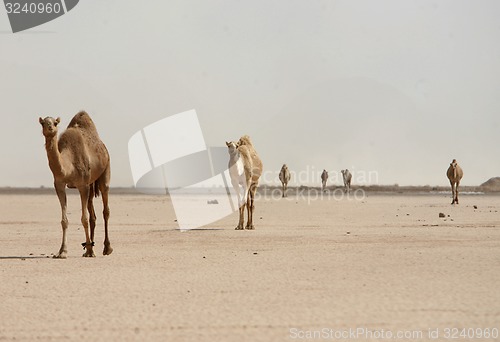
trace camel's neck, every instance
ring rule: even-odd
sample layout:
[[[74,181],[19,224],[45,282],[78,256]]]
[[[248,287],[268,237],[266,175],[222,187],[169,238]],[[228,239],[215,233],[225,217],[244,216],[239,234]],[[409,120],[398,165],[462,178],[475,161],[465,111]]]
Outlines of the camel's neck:
[[[64,172],[63,167],[61,163],[61,156],[60,152],[58,148],[58,139],[57,134],[52,137],[46,137],[46,141],[45,145],[50,169],[53,172],[54,178],[59,178],[64,176]]]
[[[230,165],[232,165],[237,162],[240,158],[240,152],[237,150],[233,151],[235,152],[230,153]]]

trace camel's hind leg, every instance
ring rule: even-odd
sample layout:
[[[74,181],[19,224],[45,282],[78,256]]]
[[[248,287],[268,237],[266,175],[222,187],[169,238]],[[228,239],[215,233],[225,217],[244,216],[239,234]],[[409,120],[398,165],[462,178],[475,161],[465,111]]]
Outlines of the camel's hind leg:
[[[109,180],[110,176],[109,165],[104,175],[99,179],[98,185],[102,196],[103,204],[103,212],[105,232],[103,255],[109,255],[113,252],[113,248],[112,248],[109,240],[108,229],[108,222],[110,214],[110,211],[108,203],[109,187]]]
[[[244,229],[244,213],[246,201],[246,198],[248,191],[246,186],[240,187],[239,183],[237,181],[233,181],[232,184],[235,191],[238,197],[238,201],[239,219],[238,224],[235,230],[240,230]]]
[[[248,194],[248,189],[246,186],[243,190],[243,196],[242,194],[241,199],[239,202],[239,219],[238,226],[234,229],[239,230],[245,229],[244,228],[244,215],[245,207],[248,202],[248,198],[247,200]]]
[[[247,203],[248,218],[247,222],[246,229],[253,230],[254,228],[253,222],[254,202],[255,195],[257,187],[257,185],[256,184],[252,184],[249,191]]]
[[[81,200],[82,211],[81,220],[83,226],[85,231],[86,239],[85,243],[83,244],[85,251],[82,257],[95,257],[93,250],[93,244],[90,237],[89,228],[89,222],[87,213],[88,207],[87,209],[89,199],[90,187],[92,185],[86,185],[88,186],[80,187],[79,189]]]
[[[65,189],[66,185],[63,183],[55,183],[54,186],[60,203],[62,214],[61,224],[62,228],[62,241],[60,249],[58,254],[54,255],[54,258],[61,258],[63,259],[67,257],[67,240],[66,233],[68,226],[68,221],[66,212],[67,210],[67,201]]]
[[[90,237],[91,243],[94,243],[94,234],[96,223],[96,216],[93,204],[93,198],[95,193],[94,190],[94,186],[92,183],[90,186],[89,192],[88,203],[87,205],[89,214],[90,232]]]

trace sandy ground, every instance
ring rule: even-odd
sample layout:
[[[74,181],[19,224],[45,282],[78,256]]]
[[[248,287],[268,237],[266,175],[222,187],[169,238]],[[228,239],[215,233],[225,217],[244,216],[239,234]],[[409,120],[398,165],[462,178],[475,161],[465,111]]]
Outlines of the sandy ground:
[[[115,252],[110,256],[102,256],[103,229],[101,216],[96,231],[96,258],[81,258],[84,230],[80,227],[79,198],[73,194],[69,196],[69,252],[66,261],[46,257],[58,251],[61,237],[59,204],[55,195],[0,195],[0,287],[1,291],[0,320],[0,340],[217,341],[268,341],[311,340],[320,331],[328,340],[336,340],[333,331],[346,331],[360,328],[372,331],[372,340],[384,340],[380,333],[422,331],[424,340],[428,340],[428,329],[438,330],[440,340],[444,340],[445,328],[500,328],[500,196],[462,196],[460,206],[451,206],[447,195],[409,196],[368,196],[364,201],[344,201],[295,199],[266,201],[262,199],[257,203],[256,231],[235,231],[236,214],[215,223],[207,229],[183,232],[176,230],[175,216],[168,198],[142,195],[115,195],[111,197],[111,241]],[[438,219],[439,211],[451,216]],[[364,340],[368,336],[359,334],[354,339]]]

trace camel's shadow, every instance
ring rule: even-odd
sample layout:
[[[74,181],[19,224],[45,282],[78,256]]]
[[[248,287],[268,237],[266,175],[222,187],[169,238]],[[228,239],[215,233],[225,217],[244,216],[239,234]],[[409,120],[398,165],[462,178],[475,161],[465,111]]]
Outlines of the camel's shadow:
[[[50,256],[0,256],[0,260],[8,260],[17,259],[21,260],[30,259],[43,259],[50,258]]]
[[[219,228],[198,228],[186,229],[174,228],[175,231],[183,231],[181,232],[190,231],[218,231],[223,230],[225,229]]]

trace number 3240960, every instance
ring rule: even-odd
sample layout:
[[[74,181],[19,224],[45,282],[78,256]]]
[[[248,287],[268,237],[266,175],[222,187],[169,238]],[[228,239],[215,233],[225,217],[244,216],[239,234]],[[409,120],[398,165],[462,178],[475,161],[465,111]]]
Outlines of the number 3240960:
[[[499,337],[499,330],[496,328],[461,328],[463,329],[455,328],[446,328],[442,330],[444,334],[443,337],[447,339],[495,339]]]
[[[4,3],[8,14],[26,14],[45,13],[49,14],[54,13],[60,13],[62,10],[60,3],[38,3],[32,2],[34,3],[25,3],[23,6],[19,3]]]

